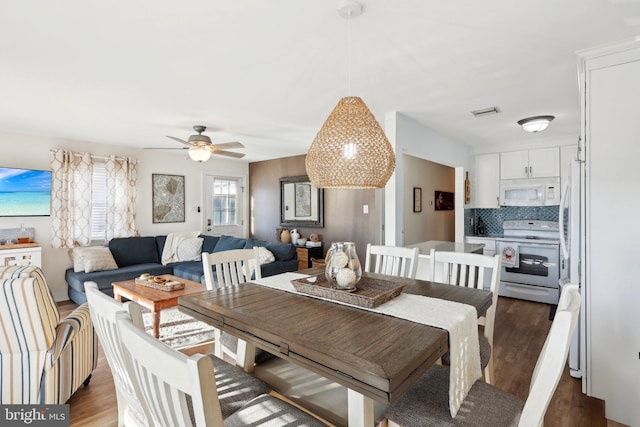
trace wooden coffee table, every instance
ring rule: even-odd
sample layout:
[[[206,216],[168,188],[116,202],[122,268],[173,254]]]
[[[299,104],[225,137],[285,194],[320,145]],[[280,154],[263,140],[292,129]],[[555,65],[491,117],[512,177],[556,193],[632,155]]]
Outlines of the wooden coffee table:
[[[135,284],[135,279],[117,282],[112,282],[114,298],[119,301],[122,301],[122,297],[129,299],[152,311],[153,315],[153,334],[155,338],[159,338],[160,311],[164,309],[177,306],[179,297],[199,292],[205,291],[206,287],[202,284],[179,277],[167,274],[158,276],[171,281],[179,281],[186,285],[183,289],[171,291],[165,291]]]

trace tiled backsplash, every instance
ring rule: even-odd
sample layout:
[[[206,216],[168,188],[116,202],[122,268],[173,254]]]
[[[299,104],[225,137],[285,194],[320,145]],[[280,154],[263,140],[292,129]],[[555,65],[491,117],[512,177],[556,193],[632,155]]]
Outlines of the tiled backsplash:
[[[469,209],[465,210],[465,235],[475,235],[475,225],[480,218],[484,224],[487,236],[498,235],[503,235],[502,223],[506,220],[535,220],[558,221],[558,206],[528,207],[519,207],[509,206],[496,209]]]

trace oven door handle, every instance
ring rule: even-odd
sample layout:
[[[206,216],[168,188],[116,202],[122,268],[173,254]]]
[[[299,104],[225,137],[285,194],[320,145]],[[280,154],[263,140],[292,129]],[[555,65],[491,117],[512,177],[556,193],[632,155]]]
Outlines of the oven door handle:
[[[532,247],[542,247],[550,249],[559,248],[559,243],[542,243],[516,242],[510,241],[504,240],[506,241],[497,241],[497,244],[501,247],[513,245],[518,244],[521,252],[523,251],[523,248]]]

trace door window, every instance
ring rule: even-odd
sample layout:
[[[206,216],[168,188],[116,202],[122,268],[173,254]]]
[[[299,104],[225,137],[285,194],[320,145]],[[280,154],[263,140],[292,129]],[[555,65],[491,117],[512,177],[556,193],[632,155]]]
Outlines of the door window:
[[[242,236],[244,224],[243,215],[243,202],[244,194],[243,179],[240,177],[224,177],[207,175],[205,181],[205,220],[203,233],[211,235],[221,235]]]

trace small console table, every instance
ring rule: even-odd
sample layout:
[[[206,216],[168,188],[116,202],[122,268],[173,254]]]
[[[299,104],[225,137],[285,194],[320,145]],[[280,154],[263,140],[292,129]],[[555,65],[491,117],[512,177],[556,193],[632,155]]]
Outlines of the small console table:
[[[296,246],[297,257],[299,262],[298,270],[302,270],[307,269],[312,267],[312,263],[311,258],[320,259],[324,259],[323,250],[323,245],[319,246],[312,247],[302,246]]]
[[[36,243],[25,243],[23,244],[10,244],[0,245],[0,266],[7,266],[18,265],[25,266],[32,265],[42,268],[41,247]]]

